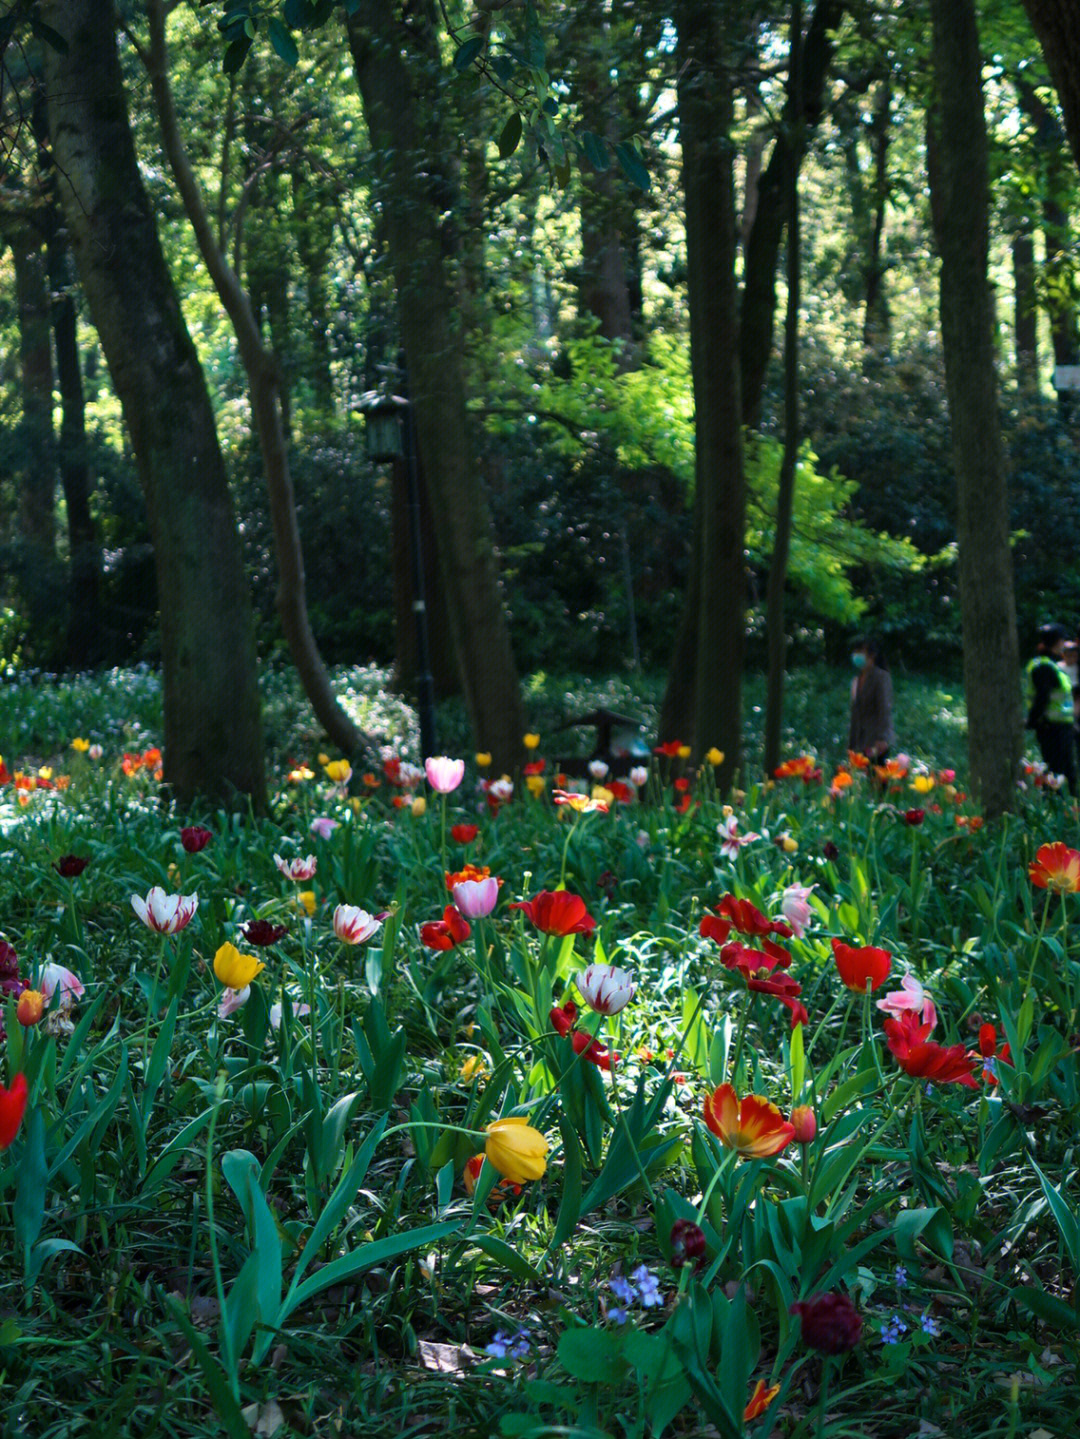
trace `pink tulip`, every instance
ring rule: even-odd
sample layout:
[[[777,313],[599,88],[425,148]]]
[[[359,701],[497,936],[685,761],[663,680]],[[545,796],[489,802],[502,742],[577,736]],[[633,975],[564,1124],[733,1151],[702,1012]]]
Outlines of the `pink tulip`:
[[[335,909],[333,915],[333,930],[338,939],[344,943],[352,945],[363,943],[371,939],[381,926],[382,921],[359,907],[339,904]]]
[[[340,823],[336,820],[325,816],[321,816],[313,819],[309,827],[311,833],[315,834],[320,839],[327,840]]]
[[[640,788],[646,784],[648,780],[649,774],[648,767],[641,765],[632,767],[629,773],[629,780],[635,787]]]
[[[584,1000],[595,1012],[605,1015],[616,1015],[627,1005],[634,995],[636,986],[630,974],[619,967],[608,964],[592,964],[576,975],[575,983]]]
[[[67,1009],[84,994],[84,986],[75,974],[64,966],[49,961],[43,967],[38,980],[38,987],[47,1002],[51,1001],[56,991],[60,990],[57,1007]]]
[[[289,861],[283,860],[276,852],[273,857],[275,865],[279,871],[287,878],[297,883],[309,880],[314,876],[317,866],[317,861],[315,855],[309,855],[303,858],[296,858]]]
[[[932,1027],[936,1024],[936,1011],[933,1001],[926,993],[920,981],[909,972],[902,977],[900,990],[887,993],[884,997],[876,1002],[877,1008],[887,1013],[896,1020],[905,1012],[919,1013],[922,1024]]]
[[[132,906],[141,921],[154,932],[171,935],[185,928],[195,914],[199,903],[197,895],[168,894],[159,886],[153,886],[144,899],[137,895],[131,895]]]
[[[790,926],[796,938],[802,938],[812,917],[812,911],[807,901],[810,894],[815,886],[803,886],[793,883],[784,889],[781,901],[781,909],[785,919]]]
[[[250,996],[251,990],[250,985],[238,990],[227,987],[223,992],[217,1010],[219,1018],[224,1019],[246,1004]]]
[[[428,781],[433,789],[440,794],[448,794],[458,788],[464,778],[465,762],[461,759],[454,759],[444,756],[425,758],[424,766]]]
[[[497,904],[499,889],[499,883],[496,877],[490,876],[478,881],[463,881],[453,886],[452,897],[455,905],[460,913],[468,920],[484,918],[491,914]]]
[[[609,767],[607,763],[600,759],[595,759],[589,762],[588,768],[589,773],[593,779],[599,782],[604,780],[608,773]]]

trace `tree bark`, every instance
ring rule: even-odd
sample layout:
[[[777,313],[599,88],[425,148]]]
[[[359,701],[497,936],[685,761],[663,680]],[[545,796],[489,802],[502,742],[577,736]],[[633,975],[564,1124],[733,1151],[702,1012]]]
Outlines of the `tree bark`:
[[[62,407],[58,453],[61,482],[65,498],[69,552],[69,608],[66,641],[66,663],[73,668],[87,668],[98,661],[102,653],[100,614],[101,548],[90,507],[91,479],[85,421],[85,402],[77,334],[77,315],[69,271],[70,247],[59,215],[56,211],[47,245],[57,379]]]
[[[159,588],[164,702],[165,777],[182,803],[201,793],[220,801],[248,795],[260,810],[265,802],[263,747],[251,614],[233,508],[203,375],[158,242],[152,208],[141,181],[129,123],[115,41],[115,13],[111,0],[42,0],[40,15],[66,42],[66,51],[44,45],[50,136],[58,173],[58,189],[80,275],[131,438],[146,499]]]
[[[490,520],[479,479],[468,422],[461,326],[445,242],[439,216],[453,211],[458,200],[436,157],[450,148],[441,135],[433,88],[440,64],[431,44],[437,28],[429,4],[407,6],[408,20],[383,0],[361,0],[348,19],[348,37],[371,143],[374,180],[397,289],[400,328],[413,399],[420,457],[436,522],[438,553],[465,700],[478,746],[491,752],[496,766],[509,769],[520,760],[523,720],[518,681],[501,597]]]
[[[55,509],[56,451],[53,424],[53,374],[47,263],[42,234],[28,222],[9,228],[7,237],[12,249],[19,334],[19,360],[22,406],[22,430],[24,461],[18,499],[19,532],[26,549],[29,568],[50,566],[55,558]]]
[[[247,295],[216,241],[212,224],[182,142],[169,81],[163,0],[148,0],[147,11],[150,27],[148,68],[166,155],[207,270],[235,332],[242,364],[249,381],[252,420],[262,457],[279,572],[278,613],[289,652],[311,706],[332,744],[351,757],[372,746],[372,742],[352,721],[338,702],[317,646],[308,618],[304,566],[281,402],[280,371],[274,354],[264,346]]]
[[[1022,0],[1040,43],[1048,69],[1056,87],[1062,107],[1067,135],[1076,161],[1080,166],[1080,9],[1075,0]]]
[[[1012,807],[1020,745],[1019,660],[1009,532],[1009,510],[998,408],[991,295],[988,280],[989,234],[988,148],[981,77],[982,60],[973,0],[931,0],[935,100],[928,119],[928,162],[933,223],[941,259],[940,304],[953,454],[957,477],[959,570],[970,768],[973,788],[989,816]]]
[[[695,546],[681,640],[670,675],[664,720],[680,729],[698,758],[713,745],[726,755],[717,780],[725,788],[732,784],[741,759],[741,690],[745,619],[745,496],[738,354],[738,294],[735,273],[737,235],[732,128],[734,117],[734,78],[725,64],[726,23],[731,7],[684,0],[676,8],[679,71],[678,97],[686,232],[691,356],[695,409]],[[675,689],[692,701],[688,712],[676,716],[670,690]],[[687,683],[691,643],[693,681]]]
[[[888,352],[891,330],[891,317],[884,283],[887,270],[884,255],[884,228],[889,197],[888,158],[891,129],[891,106],[892,92],[890,79],[886,76],[880,83],[874,102],[871,129],[871,139],[874,167],[874,210],[866,264],[866,288],[863,333],[863,343],[866,348]]]
[[[1031,391],[1038,387],[1038,310],[1035,280],[1034,234],[1030,225],[1026,225],[1013,238],[1011,248],[1014,282],[1014,318],[1015,356],[1018,381],[1021,387]]]

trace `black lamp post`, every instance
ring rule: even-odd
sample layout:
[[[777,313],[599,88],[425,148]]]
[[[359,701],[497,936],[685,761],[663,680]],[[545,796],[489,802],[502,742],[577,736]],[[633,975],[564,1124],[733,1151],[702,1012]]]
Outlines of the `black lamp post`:
[[[422,759],[436,754],[435,704],[425,593],[419,481],[413,409],[409,398],[407,373],[402,363],[396,372],[402,394],[394,394],[381,390],[371,391],[360,397],[359,408],[364,415],[367,457],[374,463],[381,464],[403,460],[407,486],[411,584],[412,588],[417,667],[416,677]]]

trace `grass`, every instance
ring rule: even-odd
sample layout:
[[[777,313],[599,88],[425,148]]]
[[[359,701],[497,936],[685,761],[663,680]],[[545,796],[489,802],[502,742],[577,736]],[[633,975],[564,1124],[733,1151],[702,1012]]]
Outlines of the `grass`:
[[[347,799],[321,779],[279,788],[269,820],[201,814],[214,838],[199,854],[181,846],[182,813],[161,805],[150,774],[122,775],[118,758],[158,738],[156,678],[142,672],[9,686],[2,747],[10,769],[63,757],[72,785],[19,802],[4,788],[0,929],[32,981],[46,959],[73,968],[87,988],[67,1023],[23,1029],[7,1000],[4,1083],[25,1072],[32,1103],[0,1173],[0,1433],[6,1436],[272,1434],[603,1436],[708,1435],[1000,1436],[1071,1433],[1076,1378],[1078,1239],[1074,1147],[1080,1097],[1074,1050],[1080,1000],[1072,897],[1032,888],[1026,867],[1044,841],[1076,838],[1076,819],[1060,795],[1029,789],[1001,828],[974,828],[974,811],[939,780],[924,797],[905,778],[883,796],[861,780],[833,798],[826,784],[751,786],[736,821],[753,839],[731,856],[719,849],[724,798],[700,775],[685,814],[667,762],[657,762],[643,803],[576,817],[524,798],[491,814],[468,779],[448,800],[451,821],[477,824],[477,840],[447,843],[451,867],[474,858],[505,880],[497,911],[460,946],[439,952],[419,937],[446,905],[441,804],[395,808],[390,785]],[[923,982],[938,1008],[933,1040],[974,1053],[984,1023],[1012,1048],[992,1084],[972,1058],[975,1088],[909,1079],[888,1047],[880,1013],[839,983],[831,938],[891,954],[890,989],[907,968]],[[698,925],[728,891],[775,917],[789,884],[814,885],[806,937],[784,940],[809,1021],[793,1032],[787,1008],[747,986]],[[702,1125],[704,1099],[723,1081],[789,1109],[799,1099],[816,1109],[818,1138],[764,1159],[738,1159]],[[550,1143],[546,1174],[505,1199],[465,1192],[461,1172],[493,1115],[525,1114]],[[552,1025],[584,962],[607,958],[634,972],[638,993],[619,1017],[578,1019],[620,1058],[613,1076],[579,1056]],[[897,721],[903,747],[939,767],[962,759],[957,697],[933,683],[898,677]],[[531,677],[528,714],[546,741],[564,716],[600,702],[652,717],[660,684]],[[826,758],[842,754],[847,675],[823,670],[791,677],[789,740]],[[286,924],[243,1008],[220,1020],[214,954],[255,916]],[[807,1347],[789,1304],[824,1290],[848,1296],[863,1319],[863,1339],[847,1357],[826,1360]],[[564,876],[597,921],[596,938],[546,939],[509,906]],[[320,741],[291,685],[269,675],[265,692],[275,758],[312,760]],[[142,928],[129,901],[155,884],[200,896],[195,920],[170,940]],[[350,671],[338,679],[373,729],[410,723],[377,671]],[[360,951],[337,944],[332,915],[339,902],[386,914],[378,938]],[[693,1216],[707,1238],[700,1271],[671,1264],[671,1224]],[[622,1324],[612,1285],[643,1267],[655,1278],[659,1305],[642,1282]],[[766,1415],[743,1425],[742,1409],[756,1378],[782,1386]],[[286,882],[273,856],[317,855],[311,882]],[[62,879],[53,865],[71,852],[91,861],[78,879]],[[104,746],[101,760],[68,756],[75,733]],[[746,935],[751,976],[770,966],[758,936]],[[522,1333],[523,1355],[498,1358],[487,1347]],[[317,813],[339,821],[326,840],[309,831]],[[916,797],[928,814],[916,828],[901,819]],[[288,1010],[274,1030],[268,1008],[286,994]],[[312,914],[297,908],[296,889],[312,889]],[[748,727],[761,696],[749,682]]]

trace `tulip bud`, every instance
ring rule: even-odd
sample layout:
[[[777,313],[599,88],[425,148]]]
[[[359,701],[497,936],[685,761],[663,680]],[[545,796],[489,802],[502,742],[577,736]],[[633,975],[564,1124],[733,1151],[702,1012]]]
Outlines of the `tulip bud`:
[[[413,799],[411,806],[411,812],[414,817],[419,818],[425,815],[427,807],[427,799],[423,796],[418,796]]]
[[[37,1025],[43,1017],[45,1006],[45,998],[42,992],[28,989],[22,992],[19,998],[16,1009],[16,1018],[19,1024],[28,1028]]]
[[[817,1132],[817,1121],[813,1109],[806,1105],[798,1105],[791,1110],[790,1121],[795,1131],[795,1142],[801,1144],[810,1144],[814,1139]]]
[[[673,1267],[679,1269],[692,1264],[696,1264],[704,1257],[706,1250],[706,1241],[704,1233],[698,1224],[690,1220],[680,1218],[674,1221],[670,1234],[671,1262]]]
[[[807,1346],[826,1354],[837,1355],[853,1349],[859,1341],[862,1329],[862,1320],[850,1299],[842,1293],[824,1293],[807,1300],[793,1304],[788,1312],[800,1315],[802,1322],[802,1337]]]

